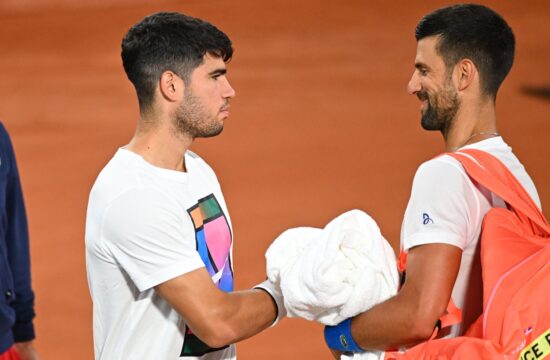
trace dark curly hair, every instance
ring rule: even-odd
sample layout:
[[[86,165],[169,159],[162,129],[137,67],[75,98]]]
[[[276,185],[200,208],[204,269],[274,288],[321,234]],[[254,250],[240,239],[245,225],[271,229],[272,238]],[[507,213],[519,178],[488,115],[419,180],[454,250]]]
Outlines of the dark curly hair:
[[[162,73],[168,70],[173,71],[185,81],[189,81],[190,75],[194,69],[203,63],[205,53],[221,58],[226,62],[231,59],[233,52],[232,44],[228,36],[208,22],[182,14],[174,12],[160,12],[146,17],[131,27],[123,39],[121,56],[125,71],[129,79],[135,87],[141,111],[152,105],[156,85]]]

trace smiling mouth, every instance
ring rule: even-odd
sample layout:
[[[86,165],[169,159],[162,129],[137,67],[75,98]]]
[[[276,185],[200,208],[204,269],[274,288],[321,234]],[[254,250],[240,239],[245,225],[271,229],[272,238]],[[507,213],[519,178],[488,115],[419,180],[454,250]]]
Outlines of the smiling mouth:
[[[417,98],[421,101],[420,108],[421,112],[426,111],[427,107],[429,106],[428,101],[428,97],[426,93],[420,92],[418,93],[417,94]]]
[[[428,101],[426,100],[421,100],[420,110],[423,111],[425,111],[427,109],[428,105]]]

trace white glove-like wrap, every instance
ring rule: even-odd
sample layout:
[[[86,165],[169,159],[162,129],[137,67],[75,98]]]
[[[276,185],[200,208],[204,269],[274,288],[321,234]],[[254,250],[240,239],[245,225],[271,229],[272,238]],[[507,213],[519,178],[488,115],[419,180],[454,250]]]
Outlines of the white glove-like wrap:
[[[269,280],[265,280],[265,281],[255,286],[254,289],[259,289],[264,291],[268,293],[272,298],[276,305],[277,314],[271,326],[272,327],[276,325],[282,318],[286,316],[286,310],[284,306],[284,301],[280,285],[274,283]]]

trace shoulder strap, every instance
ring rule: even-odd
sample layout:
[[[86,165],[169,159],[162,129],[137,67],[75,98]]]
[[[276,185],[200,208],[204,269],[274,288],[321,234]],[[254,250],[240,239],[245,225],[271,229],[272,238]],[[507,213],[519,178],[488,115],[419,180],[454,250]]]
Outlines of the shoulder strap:
[[[515,210],[521,213],[535,224],[546,233],[550,233],[550,226],[542,213],[523,187],[506,166],[495,157],[488,153],[480,150],[472,149],[465,149],[454,153],[445,153],[461,163],[470,177],[484,186],[501,198]]]

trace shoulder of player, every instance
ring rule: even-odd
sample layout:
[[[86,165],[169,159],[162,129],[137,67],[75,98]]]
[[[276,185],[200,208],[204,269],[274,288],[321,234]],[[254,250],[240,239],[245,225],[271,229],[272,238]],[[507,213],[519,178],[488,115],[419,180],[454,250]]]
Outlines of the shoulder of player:
[[[442,191],[447,191],[450,189],[461,189],[469,183],[469,178],[462,166],[458,161],[451,157],[446,155],[445,155],[431,159],[421,164],[417,170],[413,182],[413,187],[418,188],[423,188],[429,191],[437,191],[437,189],[442,189]]]
[[[424,162],[419,166],[417,170],[417,174],[432,174],[458,176],[462,176],[466,175],[465,171],[459,161],[448,155],[442,155]]]
[[[169,223],[175,219],[180,219],[184,211],[175,199],[168,196],[161,190],[149,187],[132,187],[113,195],[110,199],[107,199],[103,206],[98,208],[98,213],[101,217],[101,222],[103,231],[122,231],[129,228],[146,228],[152,225]]]
[[[128,207],[128,211],[133,211],[138,208],[155,208],[176,205],[177,203],[174,198],[167,194],[166,190],[155,183],[145,180],[140,166],[129,165],[122,159],[115,156],[104,168],[100,173],[92,188],[90,196],[90,201],[101,203],[108,209],[113,207],[122,208]]]

